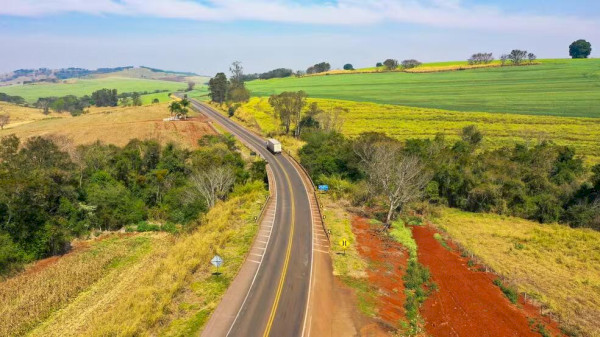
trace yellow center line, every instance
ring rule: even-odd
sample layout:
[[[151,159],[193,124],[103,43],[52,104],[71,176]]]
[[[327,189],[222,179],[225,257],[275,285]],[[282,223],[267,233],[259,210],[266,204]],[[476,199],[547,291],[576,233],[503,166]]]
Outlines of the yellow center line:
[[[287,250],[285,260],[276,295],[271,311],[267,325],[263,336],[265,337],[269,336],[270,332],[272,326],[279,302],[286,275],[290,257],[294,233],[295,221],[295,211],[294,194],[293,189],[290,178],[284,168],[282,170],[288,183],[291,196],[291,226]]]

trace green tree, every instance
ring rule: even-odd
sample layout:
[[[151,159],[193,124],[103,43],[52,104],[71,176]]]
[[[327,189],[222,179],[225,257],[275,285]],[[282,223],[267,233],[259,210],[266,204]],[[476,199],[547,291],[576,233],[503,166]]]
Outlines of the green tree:
[[[292,122],[297,124],[296,125],[295,137],[299,137],[301,125],[300,127],[301,112],[306,103],[307,94],[303,91],[296,92],[283,92],[278,95],[272,95],[269,99],[269,103],[273,108],[276,115],[280,117],[281,122],[285,129],[286,134],[288,134],[290,130]]]
[[[218,102],[216,103],[222,104],[227,99],[229,86],[229,81],[224,73],[217,73],[216,76],[210,79],[208,84],[209,88],[209,96],[213,102]]]
[[[108,89],[104,89],[98,90],[92,93],[92,97],[91,98],[94,103],[97,107],[114,106],[118,106],[118,94],[116,89]]]
[[[132,105],[135,106],[141,106],[142,104],[142,100],[140,94],[138,92],[134,92],[132,95]]]
[[[230,81],[230,85],[227,96],[230,101],[237,102],[244,102],[249,100],[250,94],[244,83],[244,77],[243,68],[240,61],[236,61],[231,64],[230,70],[231,74]]]
[[[588,58],[591,53],[592,49],[591,43],[583,39],[579,39],[579,40],[573,42],[569,47],[569,54],[573,59],[584,58]]]
[[[353,65],[351,64],[345,64],[343,68],[345,70],[354,70]]]

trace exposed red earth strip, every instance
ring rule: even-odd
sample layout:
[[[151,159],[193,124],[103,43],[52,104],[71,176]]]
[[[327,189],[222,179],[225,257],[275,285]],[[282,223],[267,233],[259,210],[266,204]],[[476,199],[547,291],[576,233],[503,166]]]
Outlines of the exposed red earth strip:
[[[429,268],[433,280],[438,286],[439,290],[431,294],[421,307],[421,313],[426,323],[425,327],[427,332],[433,336],[540,336],[539,332],[534,332],[529,322],[529,317],[543,321],[547,329],[555,336],[560,335],[557,325],[545,317],[540,317],[533,306],[519,301],[518,305],[512,304],[505,296],[498,287],[491,282],[496,278],[494,274],[468,269],[468,258],[462,258],[456,250],[451,251],[443,247],[433,236],[436,231],[429,226],[413,226],[412,231],[418,246],[418,261]]]

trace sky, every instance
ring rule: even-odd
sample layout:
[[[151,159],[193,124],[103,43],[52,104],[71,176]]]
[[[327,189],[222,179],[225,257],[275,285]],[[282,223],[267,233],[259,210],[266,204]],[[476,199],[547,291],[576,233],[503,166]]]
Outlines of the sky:
[[[415,59],[425,62],[463,60],[477,52],[493,52],[496,57],[513,49],[523,49],[537,54],[539,58],[567,58],[569,43],[581,38],[591,41],[593,48],[592,57],[600,55],[600,0],[279,0],[0,0],[0,73],[22,68],[52,68],[75,67],[90,68],[141,65],[171,70],[188,71],[211,76],[220,71],[227,71],[231,61],[241,61],[246,73],[261,72],[281,67],[297,70],[327,60],[335,70],[350,62],[356,68],[373,66],[386,58]]]

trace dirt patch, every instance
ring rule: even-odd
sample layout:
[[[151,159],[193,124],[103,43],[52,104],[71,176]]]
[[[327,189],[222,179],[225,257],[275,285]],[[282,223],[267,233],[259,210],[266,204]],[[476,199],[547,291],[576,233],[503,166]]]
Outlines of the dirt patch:
[[[403,278],[405,272],[407,261],[407,253],[402,245],[384,236],[378,231],[371,226],[367,219],[355,215],[352,221],[352,228],[357,240],[357,249],[360,255],[368,261],[369,267],[367,271],[369,284],[377,289],[379,293],[376,300],[377,316],[381,321],[390,330],[397,330],[400,326],[400,322],[404,320],[405,315],[404,306],[405,298]]]
[[[550,322],[548,318],[537,315],[530,304],[526,304],[521,301],[518,305],[512,304],[505,296],[498,287],[492,283],[497,277],[491,273],[473,270],[468,267],[468,259],[460,256],[455,249],[451,251],[443,246],[434,238],[435,230],[427,226],[414,226],[412,230],[414,238],[418,246],[418,261],[430,269],[432,279],[438,286],[438,291],[430,295],[421,308],[421,313],[425,321],[426,331],[433,336],[541,336],[530,327],[530,318],[542,320],[553,335],[560,335],[555,323]]]

